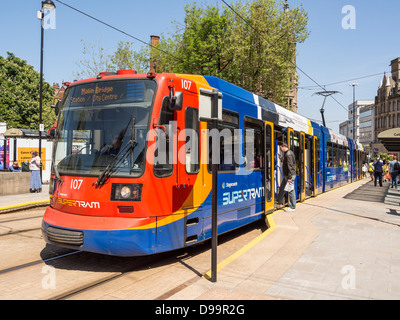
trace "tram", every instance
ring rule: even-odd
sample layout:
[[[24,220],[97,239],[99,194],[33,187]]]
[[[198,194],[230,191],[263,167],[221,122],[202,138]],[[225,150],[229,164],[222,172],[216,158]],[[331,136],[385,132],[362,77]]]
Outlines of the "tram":
[[[139,74],[130,70],[121,70],[115,73],[100,73],[97,77],[68,84],[63,98],[56,106],[58,125],[54,142],[50,188],[50,205],[43,216],[42,231],[46,242],[59,246],[97,253],[120,256],[139,256],[159,253],[192,245],[211,238],[211,207],[212,203],[211,144],[218,143],[220,148],[218,171],[218,234],[224,233],[255,221],[276,210],[274,201],[283,177],[278,156],[278,141],[286,142],[296,155],[296,170],[295,191],[299,202],[361,178],[361,167],[366,155],[361,145],[285,108],[216,77],[173,74]],[[218,132],[222,134],[216,139],[211,137],[211,125],[206,118],[216,93],[218,104]]]

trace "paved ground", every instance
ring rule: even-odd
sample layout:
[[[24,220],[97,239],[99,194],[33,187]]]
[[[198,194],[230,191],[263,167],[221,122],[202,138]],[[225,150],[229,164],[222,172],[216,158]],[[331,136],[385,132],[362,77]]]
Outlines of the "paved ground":
[[[390,189],[388,182],[382,187],[374,187],[372,183],[365,179],[307,200],[299,205],[294,213],[286,213],[281,210],[268,217],[269,229],[228,258],[219,262],[219,269],[216,283],[211,283],[206,276],[202,278],[195,277],[172,292],[164,292],[160,289],[159,296],[166,299],[185,300],[225,300],[303,299],[307,300],[324,299],[400,299],[400,190]],[[0,213],[4,208],[31,203],[46,203],[48,199],[47,188],[42,193],[0,197]],[[178,275],[171,274],[171,281]]]
[[[369,181],[363,180],[316,197],[298,205],[295,213],[277,212],[270,218],[273,230],[252,247],[220,270],[217,283],[213,284],[203,278],[174,295],[170,299],[309,299],[400,299],[400,212],[399,207],[400,191],[389,189],[388,184],[381,188],[376,189]],[[381,202],[369,201],[364,196],[366,192],[372,192],[379,198],[379,193],[386,194],[390,191],[391,204],[386,204],[384,196]],[[362,200],[345,196],[362,187]]]

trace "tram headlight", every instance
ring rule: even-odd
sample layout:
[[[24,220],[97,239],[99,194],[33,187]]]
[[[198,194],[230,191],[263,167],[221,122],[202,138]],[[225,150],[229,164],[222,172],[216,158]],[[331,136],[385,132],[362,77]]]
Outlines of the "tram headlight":
[[[142,189],[142,185],[140,184],[112,184],[111,195],[111,201],[141,201]]]

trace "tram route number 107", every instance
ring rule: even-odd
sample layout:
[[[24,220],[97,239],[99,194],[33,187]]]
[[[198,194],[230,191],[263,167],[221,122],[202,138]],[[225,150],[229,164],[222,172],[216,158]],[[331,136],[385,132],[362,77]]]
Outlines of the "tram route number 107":
[[[189,91],[191,87],[192,83],[190,80],[187,80],[181,79],[181,82],[182,88]]]
[[[71,181],[70,188],[75,190],[79,190],[82,184],[83,180],[84,179],[71,179]]]

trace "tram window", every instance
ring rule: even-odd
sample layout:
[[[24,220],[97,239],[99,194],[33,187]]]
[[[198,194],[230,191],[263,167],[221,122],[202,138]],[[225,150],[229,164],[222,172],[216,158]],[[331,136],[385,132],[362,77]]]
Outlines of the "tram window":
[[[333,165],[332,155],[333,153],[332,148],[332,144],[331,142],[327,142],[327,167],[332,167]]]
[[[298,176],[300,172],[299,171],[300,165],[299,161],[300,157],[300,141],[299,137],[300,133],[295,131],[293,139],[293,144],[291,148],[293,151],[295,155],[296,163],[296,173]]]
[[[219,126],[219,134],[220,140],[219,149],[220,153],[218,171],[222,172],[227,171],[234,171],[238,168],[240,159],[240,142],[239,121],[239,117],[237,113],[226,110],[223,109],[222,114],[223,121]],[[209,154],[208,171],[211,172],[212,156],[212,138],[210,135],[209,140]]]
[[[321,170],[320,169],[320,143],[319,139],[316,139],[315,144],[316,163],[316,170],[318,174]]]
[[[272,182],[272,173],[273,175],[272,168],[273,159],[272,150],[271,139],[272,129],[270,125],[269,124],[265,126],[266,134],[266,146],[265,144],[266,153],[265,157],[266,157],[266,174],[265,178],[266,184],[266,193],[267,201],[270,202],[272,198],[272,189],[273,191]]]
[[[288,140],[290,147],[289,147],[293,152],[295,151],[294,146],[294,136],[293,131],[289,131],[289,140],[288,138],[289,142]]]
[[[187,107],[185,113],[185,156],[185,164],[187,173],[193,174],[198,172],[200,168],[200,154],[199,150],[200,146],[199,140],[200,136],[200,129],[198,117],[198,109]]]
[[[281,131],[279,130],[274,130],[275,140],[279,142],[285,142],[286,144],[285,137],[286,139],[286,135],[283,135]]]
[[[263,168],[264,164],[264,137],[263,124],[255,120],[249,119],[245,119],[245,137],[244,144],[245,148],[246,170],[250,170],[259,169]]]
[[[337,144],[332,144],[333,156],[332,154],[333,163],[333,167],[338,167],[338,148]]]
[[[156,177],[163,177],[170,176],[173,171],[173,154],[170,153],[170,144],[174,142],[174,137],[168,136],[169,130],[169,125],[172,125],[174,118],[174,112],[170,110],[167,96],[163,101],[159,121],[159,126],[163,126],[166,131],[161,127],[157,129],[157,134],[155,151],[154,156],[154,164],[153,171]]]

